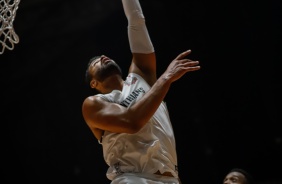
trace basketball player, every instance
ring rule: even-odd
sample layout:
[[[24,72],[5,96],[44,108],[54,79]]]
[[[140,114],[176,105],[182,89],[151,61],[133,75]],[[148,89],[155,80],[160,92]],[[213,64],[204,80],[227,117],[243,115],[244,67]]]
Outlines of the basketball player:
[[[252,177],[249,173],[242,169],[238,168],[233,168],[235,169],[232,169],[228,172],[223,181],[223,184],[254,184],[253,178]]]
[[[172,83],[180,78],[188,72],[195,71],[200,69],[199,62],[185,58],[191,53],[190,49],[179,54],[169,65],[164,73],[158,79],[156,73],[156,56],[145,23],[145,19],[140,4],[138,0],[122,0],[124,10],[128,23],[128,35],[130,47],[132,54],[132,62],[125,80],[122,79],[122,73],[120,68],[116,62],[108,56],[102,55],[90,59],[86,72],[86,78],[90,87],[97,90],[99,94],[87,97],[84,101],[82,107],[82,113],[85,121],[103,148],[103,153],[105,161],[109,167],[106,174],[107,178],[111,180],[111,184],[177,184],[181,183],[178,176],[176,147],[174,134],[166,105],[163,101]]]

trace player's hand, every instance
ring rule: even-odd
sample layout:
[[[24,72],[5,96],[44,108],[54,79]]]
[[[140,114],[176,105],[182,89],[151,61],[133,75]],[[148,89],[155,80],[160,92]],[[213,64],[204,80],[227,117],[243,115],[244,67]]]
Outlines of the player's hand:
[[[191,53],[191,50],[187,50],[187,51],[180,53],[170,64],[167,69],[164,73],[163,76],[171,82],[173,82],[177,80],[182,77],[185,73],[198,70],[200,69],[199,62],[200,61],[195,61],[185,58],[187,56]]]

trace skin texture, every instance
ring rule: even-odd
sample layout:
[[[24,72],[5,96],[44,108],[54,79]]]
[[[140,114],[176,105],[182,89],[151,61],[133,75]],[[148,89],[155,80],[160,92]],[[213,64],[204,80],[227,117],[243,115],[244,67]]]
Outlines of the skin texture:
[[[233,171],[235,172],[231,172],[226,175],[223,181],[223,184],[248,184],[246,177],[244,176],[245,175],[239,172],[237,172]]]
[[[138,132],[149,120],[157,109],[167,93],[172,83],[182,77],[185,73],[198,70],[200,69],[199,62],[184,58],[192,52],[189,50],[179,54],[170,64],[162,75],[156,81],[156,63],[155,54],[133,54],[132,63],[128,72],[133,72],[142,76],[153,87],[144,96],[144,97],[128,109],[118,104],[108,102],[96,96],[89,96],[84,100],[82,108],[83,117],[97,139],[100,139],[104,130],[117,133],[128,133],[130,134]],[[98,90],[102,93],[108,93],[114,90],[122,90],[123,80],[121,75],[115,73],[100,81],[95,78],[95,71],[96,71],[114,61],[104,55],[100,59],[93,61],[97,63],[90,66],[90,72],[93,72],[93,78],[90,83],[90,86]],[[107,73],[107,70],[103,71]]]

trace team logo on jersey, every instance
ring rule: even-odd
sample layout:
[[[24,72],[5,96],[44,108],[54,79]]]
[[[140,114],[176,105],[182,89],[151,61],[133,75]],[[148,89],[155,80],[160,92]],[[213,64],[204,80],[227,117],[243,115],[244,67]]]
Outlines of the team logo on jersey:
[[[135,84],[138,79],[135,77],[131,77],[131,75],[129,75],[124,83],[124,85],[125,85],[129,86]]]

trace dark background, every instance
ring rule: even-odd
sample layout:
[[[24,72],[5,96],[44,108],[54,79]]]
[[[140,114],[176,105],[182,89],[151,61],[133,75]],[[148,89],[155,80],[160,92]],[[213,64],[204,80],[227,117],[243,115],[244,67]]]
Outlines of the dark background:
[[[164,71],[170,62],[181,52],[187,49],[192,49],[191,59],[200,60],[201,71],[189,73],[173,84],[166,98],[176,136],[179,165],[179,172],[184,184],[220,184],[228,170],[234,167],[240,167],[248,170],[259,183],[282,183],[282,165],[281,100],[281,54],[282,8],[280,0],[256,1],[240,1],[176,0],[172,1],[154,0],[140,0],[146,19],[148,29],[156,51],[158,62],[158,76]],[[81,112],[81,106],[84,99],[92,93],[84,83],[84,74],[88,60],[93,56],[105,54],[119,62],[126,73],[131,57],[127,36],[127,23],[120,0],[21,0],[13,26],[21,41],[11,50],[6,49],[0,57],[1,81],[1,122],[2,140],[1,151],[2,183],[55,184],[63,183],[84,184],[99,184],[110,183],[105,174],[107,169],[102,153],[102,149],[84,122]]]

